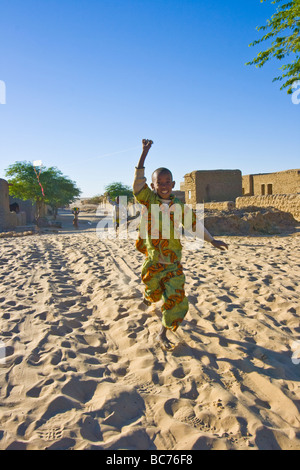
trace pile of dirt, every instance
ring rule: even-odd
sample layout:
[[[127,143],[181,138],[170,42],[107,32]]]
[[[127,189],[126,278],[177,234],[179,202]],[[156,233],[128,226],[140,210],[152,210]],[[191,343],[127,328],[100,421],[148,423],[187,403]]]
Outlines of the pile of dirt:
[[[225,235],[229,234],[240,235],[245,235],[258,233],[263,234],[278,234],[286,232],[294,231],[296,226],[299,224],[291,214],[274,208],[260,208],[252,206],[246,208],[229,211],[221,211],[205,210],[205,226],[213,235]]]
[[[10,231],[8,232],[1,232],[0,234],[0,238],[18,237],[28,236],[30,235],[34,235],[35,233],[35,231],[26,231],[18,232],[14,231]]]

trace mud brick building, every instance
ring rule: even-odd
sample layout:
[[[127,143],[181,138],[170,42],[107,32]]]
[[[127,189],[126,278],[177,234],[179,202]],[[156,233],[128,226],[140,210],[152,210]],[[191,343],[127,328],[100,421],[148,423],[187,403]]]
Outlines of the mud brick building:
[[[295,194],[300,193],[300,169],[295,169],[272,173],[255,174],[245,175],[242,177],[243,195],[246,196],[263,196],[279,194]]]
[[[8,184],[5,180],[1,179],[0,180],[0,230],[4,228],[8,225],[9,221],[9,212],[10,214],[9,205],[9,197]]]
[[[18,226],[22,226],[26,224],[26,214],[21,207],[20,213],[12,212],[10,210],[9,187],[9,185],[7,181],[3,179],[0,179],[0,231],[11,229],[13,229]]]
[[[194,171],[184,176],[184,185],[180,185],[182,190],[184,187],[185,195],[185,203],[194,205],[198,203],[228,201],[235,201],[236,198],[242,195],[242,175],[240,170],[206,170],[202,171]]]

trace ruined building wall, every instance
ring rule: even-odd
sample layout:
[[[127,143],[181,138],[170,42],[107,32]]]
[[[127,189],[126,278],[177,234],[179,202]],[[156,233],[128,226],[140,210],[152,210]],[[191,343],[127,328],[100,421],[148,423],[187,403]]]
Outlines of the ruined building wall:
[[[191,204],[195,205],[197,203],[196,192],[196,171],[194,171],[184,176],[185,178],[184,188],[185,192],[185,200],[187,204]],[[181,187],[182,189],[182,184]]]
[[[0,179],[0,230],[5,230],[15,228],[16,226],[25,225],[26,223],[26,216],[24,212],[17,213],[13,212],[10,212],[9,203],[9,187],[7,181],[3,179]]]
[[[5,229],[7,225],[10,211],[9,210],[9,201],[8,188],[8,184],[5,180],[1,179],[0,180],[0,230]]]
[[[246,175],[242,177],[243,187],[243,195],[249,196],[260,195],[287,194],[294,194],[300,192],[300,172],[299,168],[294,170],[289,170],[280,172],[250,175]]]
[[[253,186],[253,176],[255,175],[243,175],[242,178],[242,194],[247,196],[251,196],[254,195]]]
[[[33,204],[31,200],[26,200],[24,201],[18,198],[12,197],[14,196],[9,196],[9,204],[15,203],[19,204],[20,212],[24,212],[26,215],[26,223],[29,224],[33,223],[35,220],[36,205],[34,202]]]
[[[230,211],[234,210],[236,206],[234,201],[224,201],[222,202],[204,203],[204,209],[212,210],[217,211]]]
[[[207,171],[195,171],[189,174],[185,175],[185,195],[186,203],[194,205],[197,203],[210,202],[231,201],[242,195],[242,176],[240,170],[209,170]]]
[[[300,194],[279,194],[277,195],[254,196],[244,197],[240,197],[236,199],[236,208],[242,208],[251,206],[260,207],[273,207],[283,211],[291,213],[296,220],[300,222]]]

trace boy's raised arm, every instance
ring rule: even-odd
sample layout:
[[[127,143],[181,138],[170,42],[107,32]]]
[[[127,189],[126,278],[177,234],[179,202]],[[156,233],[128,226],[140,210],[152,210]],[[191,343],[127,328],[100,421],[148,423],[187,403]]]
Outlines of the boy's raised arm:
[[[143,150],[140,158],[139,161],[137,168],[138,169],[144,168],[144,163],[148,153],[153,143],[153,141],[151,140],[143,139],[142,142],[143,146]]]
[[[134,195],[136,195],[144,188],[146,181],[145,175],[144,172],[144,166],[145,160],[150,149],[154,141],[143,139],[142,143],[143,145],[143,150],[139,160],[138,165],[135,170],[135,173],[133,185],[133,191]]]

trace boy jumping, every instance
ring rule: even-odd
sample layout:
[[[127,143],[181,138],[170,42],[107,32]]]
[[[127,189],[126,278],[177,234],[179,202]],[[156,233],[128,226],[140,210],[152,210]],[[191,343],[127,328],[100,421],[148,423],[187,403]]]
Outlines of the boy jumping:
[[[175,185],[171,171],[166,168],[158,168],[152,175],[151,190],[146,183],[144,163],[153,142],[149,140],[143,139],[143,149],[135,174],[133,189],[134,196],[139,203],[146,207],[148,226],[143,236],[138,238],[135,247],[147,257],[142,267],[142,280],[145,286],[144,304],[149,305],[163,299],[162,312],[162,327],[157,338],[166,349],[172,349],[173,345],[166,336],[167,329],[176,330],[188,311],[188,300],[185,295],[184,287],[185,279],[181,263],[182,247],[180,240],[175,234],[174,215],[168,211],[170,223],[170,230],[168,238],[162,237],[162,227],[160,222],[151,217],[152,205],[159,205],[163,212],[165,208],[169,208],[174,205],[183,206],[182,202],[173,196],[172,191]],[[204,227],[204,239],[220,250],[228,249],[228,245],[221,241],[215,240]],[[193,214],[193,228],[197,222]]]

